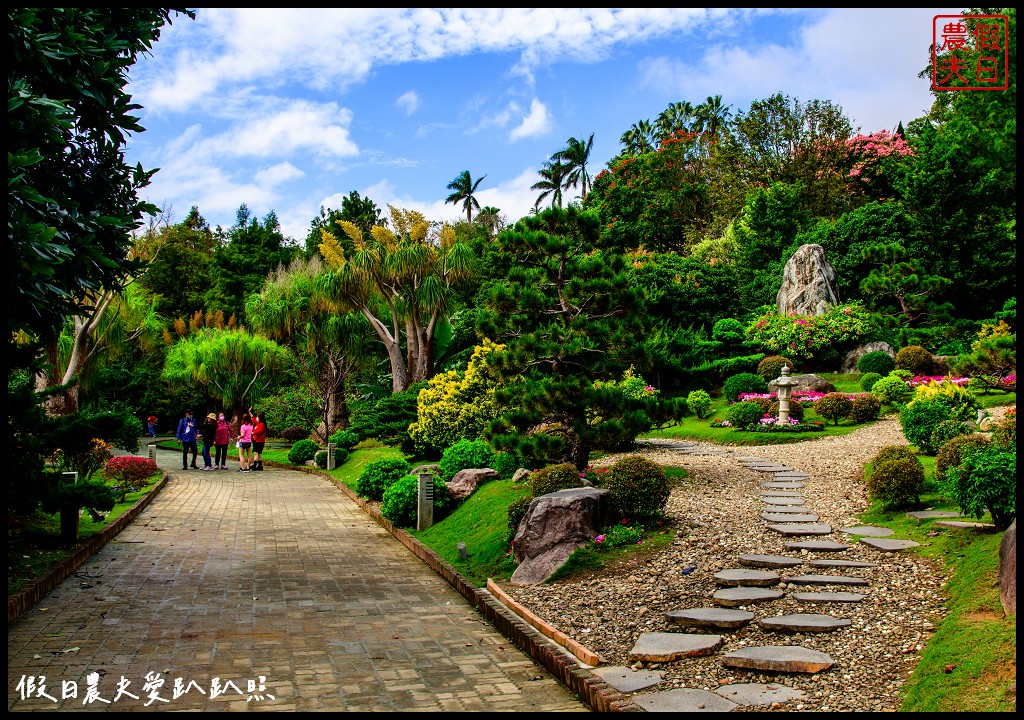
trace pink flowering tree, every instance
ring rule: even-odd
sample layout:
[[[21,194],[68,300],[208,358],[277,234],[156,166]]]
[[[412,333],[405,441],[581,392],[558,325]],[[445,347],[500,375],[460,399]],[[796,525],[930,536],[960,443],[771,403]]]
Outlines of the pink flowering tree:
[[[883,200],[894,195],[892,180],[895,168],[902,159],[914,153],[901,134],[892,134],[884,129],[867,135],[859,134],[846,140],[847,159],[850,165],[849,180],[853,186],[874,200]]]

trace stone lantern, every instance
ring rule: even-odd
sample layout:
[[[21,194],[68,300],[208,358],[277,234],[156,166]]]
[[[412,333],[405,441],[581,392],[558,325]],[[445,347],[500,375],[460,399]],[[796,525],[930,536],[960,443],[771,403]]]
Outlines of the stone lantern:
[[[779,424],[784,425],[789,423],[790,402],[792,388],[800,383],[798,381],[790,377],[790,368],[786,364],[781,370],[781,376],[776,380],[777,390],[777,396],[779,403]]]

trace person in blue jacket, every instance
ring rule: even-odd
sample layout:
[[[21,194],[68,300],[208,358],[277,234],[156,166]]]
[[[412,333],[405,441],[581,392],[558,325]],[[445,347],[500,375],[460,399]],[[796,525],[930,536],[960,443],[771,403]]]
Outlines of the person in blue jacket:
[[[183,417],[179,422],[176,434],[176,438],[183,451],[182,460],[183,466],[183,470],[187,470],[188,468],[197,469],[196,460],[198,451],[197,446],[197,431],[196,424],[193,418],[191,410],[186,410]],[[191,465],[188,464],[188,458],[189,450],[191,450]]]

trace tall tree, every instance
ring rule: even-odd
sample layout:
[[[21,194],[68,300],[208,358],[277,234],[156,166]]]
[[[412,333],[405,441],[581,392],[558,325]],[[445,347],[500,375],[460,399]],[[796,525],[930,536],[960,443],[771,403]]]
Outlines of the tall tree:
[[[445,204],[451,203],[456,204],[461,203],[467,215],[467,222],[472,225],[472,212],[474,208],[479,210],[480,206],[475,194],[480,184],[486,176],[481,177],[474,182],[468,170],[464,170],[452,181],[445,188],[453,192],[445,199]]]
[[[590,181],[590,177],[587,171],[587,164],[589,160],[595,134],[591,133],[588,139],[584,141],[573,137],[569,138],[565,147],[554,154],[550,160],[554,163],[563,163],[567,169],[563,182],[566,189],[579,186],[581,190],[581,201],[586,198]]]
[[[697,107],[694,111],[695,116],[699,122],[702,131],[716,137],[718,133],[727,123],[732,114],[730,109],[732,105],[723,105],[721,95],[707,96],[706,101]]]
[[[623,154],[636,157],[654,151],[656,147],[657,140],[655,130],[650,121],[645,119],[637,122],[620,137],[620,142],[623,146]]]
[[[671,103],[658,117],[655,123],[656,135],[659,143],[679,133],[691,131],[692,127],[696,118],[695,110],[690,102],[685,101]]]
[[[550,197],[551,207],[562,207],[563,191],[565,179],[569,169],[566,165],[556,161],[547,161],[538,172],[542,179],[531,186],[531,190],[541,191],[534,204],[535,209],[539,208],[544,199]]]

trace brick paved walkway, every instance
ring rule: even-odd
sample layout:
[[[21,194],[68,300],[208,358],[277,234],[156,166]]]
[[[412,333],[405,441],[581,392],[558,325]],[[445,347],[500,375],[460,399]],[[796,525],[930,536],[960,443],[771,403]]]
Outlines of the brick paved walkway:
[[[453,589],[325,479],[284,469],[258,473],[179,471],[179,454],[161,451],[159,462],[175,476],[142,515],[89,561],[8,629],[8,710],[122,710],[561,711],[589,711],[584,704],[489,625]],[[90,673],[98,673],[99,696],[113,701],[121,677],[129,681],[126,694],[112,704],[84,703]],[[42,676],[56,703],[40,697],[22,700],[18,681]],[[238,687],[211,699],[213,680],[231,681]],[[62,680],[78,683],[78,699],[61,699]],[[168,701],[149,700],[146,674],[164,683],[155,693]],[[265,676],[262,700],[247,701],[250,680],[259,694],[259,676]],[[173,684],[178,677],[193,690],[174,698]]]

